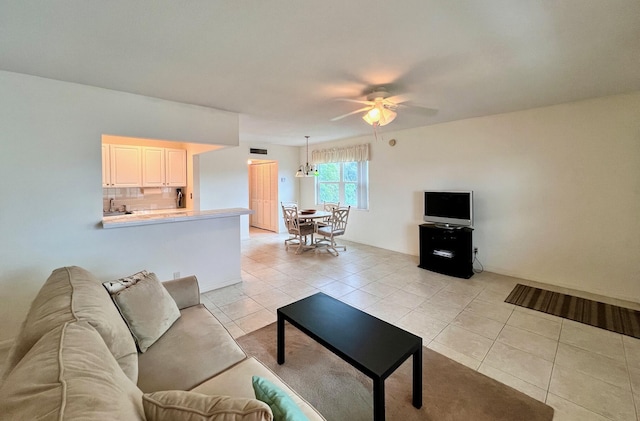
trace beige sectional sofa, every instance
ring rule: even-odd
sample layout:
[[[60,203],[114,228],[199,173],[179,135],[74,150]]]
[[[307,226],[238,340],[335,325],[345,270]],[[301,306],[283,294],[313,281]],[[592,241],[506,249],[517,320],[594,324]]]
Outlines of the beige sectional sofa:
[[[63,267],[55,270],[42,287],[34,301],[6,361],[0,387],[0,418],[16,420],[48,419],[65,420],[137,420],[160,419],[163,410],[166,420],[174,417],[166,412],[196,402],[191,419],[250,420],[272,420],[272,411],[266,404],[255,399],[251,376],[259,376],[269,380],[288,394],[309,420],[325,420],[317,411],[260,362],[247,356],[217,319],[201,304],[198,284],[195,276],[162,283],[180,309],[180,316],[162,336],[143,353],[139,353],[129,329],[102,283],[86,270],[78,267]],[[150,403],[159,405],[150,413],[146,405]],[[197,418],[205,413],[213,416],[209,418]],[[165,393],[159,391],[191,391]]]

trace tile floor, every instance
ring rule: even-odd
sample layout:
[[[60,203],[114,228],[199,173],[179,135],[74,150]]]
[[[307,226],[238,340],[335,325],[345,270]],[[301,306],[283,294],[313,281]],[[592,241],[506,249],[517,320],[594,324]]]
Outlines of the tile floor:
[[[484,374],[519,390],[554,407],[556,420],[640,420],[640,340],[504,303],[504,299],[517,283],[536,284],[519,279],[486,272],[474,275],[469,281],[430,272],[417,267],[417,257],[346,241],[347,251],[335,257],[325,253],[308,252],[298,256],[282,247],[285,236],[252,229],[250,239],[242,242],[242,283],[202,294],[202,301],[225,325],[236,338],[275,321],[277,308],[320,291],[421,336],[426,346]],[[571,291],[579,295],[620,304],[617,300]],[[624,304],[640,309],[640,305],[633,303]],[[555,287],[560,292],[569,292]]]

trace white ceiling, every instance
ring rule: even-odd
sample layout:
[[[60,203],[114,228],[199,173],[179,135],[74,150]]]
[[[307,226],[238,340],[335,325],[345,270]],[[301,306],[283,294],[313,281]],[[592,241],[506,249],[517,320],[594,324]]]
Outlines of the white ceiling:
[[[371,134],[373,129],[356,115],[332,123],[329,119],[362,107],[358,104],[334,100],[339,97],[360,98],[372,85],[383,85],[419,104],[440,109],[436,115],[426,115],[401,108],[395,121],[380,130],[395,130],[640,90],[640,0],[403,0],[399,1],[359,0],[194,0],[186,1],[164,0],[0,0],[0,69],[107,88],[240,113],[240,138],[244,141],[303,146],[305,135],[311,135],[310,143]]]

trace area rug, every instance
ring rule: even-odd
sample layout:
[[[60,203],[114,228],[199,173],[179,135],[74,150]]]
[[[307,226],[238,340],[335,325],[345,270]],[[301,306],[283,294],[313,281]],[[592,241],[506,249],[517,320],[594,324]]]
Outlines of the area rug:
[[[571,320],[633,337],[640,338],[640,312],[635,310],[595,301],[523,285],[518,284],[505,300],[505,302],[561,317]]]
[[[423,405],[421,409],[412,407],[412,359],[410,358],[385,381],[386,419],[402,421],[420,420],[425,421],[450,421],[545,420],[550,421],[553,417],[553,409],[545,404],[424,347],[423,352]],[[256,357],[266,365],[323,414],[328,421],[371,421],[373,413],[372,380],[297,329],[287,323],[285,330],[285,363],[281,365],[276,364],[276,323],[272,324],[239,338],[238,342],[248,355]]]

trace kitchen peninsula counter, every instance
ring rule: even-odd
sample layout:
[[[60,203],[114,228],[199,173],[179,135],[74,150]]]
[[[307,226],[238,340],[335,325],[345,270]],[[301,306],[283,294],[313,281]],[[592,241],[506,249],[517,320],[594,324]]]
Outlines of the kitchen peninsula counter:
[[[254,211],[244,208],[228,208],[226,209],[202,210],[203,211],[187,210],[179,210],[175,209],[159,211],[135,211],[131,214],[114,216],[109,216],[103,217],[102,223],[103,229],[122,228],[145,225],[172,223],[206,219],[211,219],[233,217],[250,214]]]

